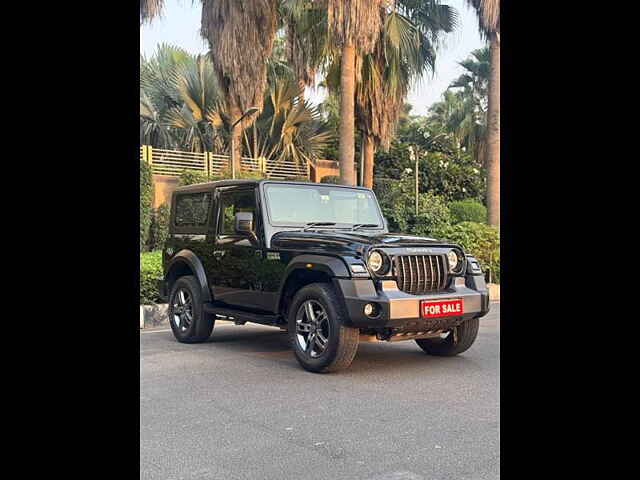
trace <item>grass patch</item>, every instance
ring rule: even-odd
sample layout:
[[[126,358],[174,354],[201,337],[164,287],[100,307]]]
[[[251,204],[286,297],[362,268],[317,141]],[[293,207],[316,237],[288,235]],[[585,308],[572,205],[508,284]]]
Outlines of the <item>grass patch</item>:
[[[146,305],[158,303],[161,301],[158,290],[157,279],[162,276],[162,252],[158,250],[150,252],[144,252],[140,254],[140,305]]]

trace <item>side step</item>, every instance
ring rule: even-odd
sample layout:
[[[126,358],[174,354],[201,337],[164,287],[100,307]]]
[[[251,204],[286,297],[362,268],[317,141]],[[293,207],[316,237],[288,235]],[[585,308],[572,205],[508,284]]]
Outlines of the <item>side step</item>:
[[[278,315],[259,314],[221,307],[211,303],[206,303],[204,306],[204,311],[215,314],[218,317],[224,320],[234,321],[236,325],[242,325],[248,322],[266,325],[277,325],[279,317]]]

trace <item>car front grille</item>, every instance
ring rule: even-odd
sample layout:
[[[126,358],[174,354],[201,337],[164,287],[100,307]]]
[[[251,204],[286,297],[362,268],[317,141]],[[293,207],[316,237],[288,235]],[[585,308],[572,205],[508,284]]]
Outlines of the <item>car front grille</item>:
[[[396,281],[399,289],[407,293],[414,294],[422,294],[440,291],[446,287],[448,270],[448,263],[445,255],[407,255],[394,257],[394,266]]]

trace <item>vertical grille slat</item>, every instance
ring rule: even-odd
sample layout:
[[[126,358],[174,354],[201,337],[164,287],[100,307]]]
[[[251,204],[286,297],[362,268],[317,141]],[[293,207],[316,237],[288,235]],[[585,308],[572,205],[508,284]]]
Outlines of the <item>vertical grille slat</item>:
[[[431,276],[431,280],[429,288],[430,291],[434,289],[433,280],[434,282],[435,277],[433,265],[433,257],[431,256],[429,256],[429,264]]]
[[[396,281],[399,289],[408,293],[417,294],[439,291],[446,287],[447,277],[448,272],[445,255],[403,255],[401,256],[396,256],[394,260]]]

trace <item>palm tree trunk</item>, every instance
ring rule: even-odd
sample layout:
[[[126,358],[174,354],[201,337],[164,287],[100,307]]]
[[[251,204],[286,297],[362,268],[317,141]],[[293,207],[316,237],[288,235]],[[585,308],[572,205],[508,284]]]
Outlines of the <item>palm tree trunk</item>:
[[[345,43],[342,49],[340,95],[340,114],[339,137],[339,150],[340,184],[354,186],[355,184],[354,156],[355,154],[355,118],[354,113],[355,91],[355,47],[351,44]]]
[[[369,188],[373,188],[373,179],[374,159],[375,149],[374,140],[371,135],[364,135],[364,175],[364,179],[363,186]]]
[[[489,224],[494,226],[500,229],[500,42],[496,35],[492,33],[490,47],[491,62],[488,95],[487,143],[486,160],[487,158],[487,204]]]
[[[242,127],[242,122],[238,122],[232,130],[231,135],[233,137],[232,146],[233,147],[230,151],[231,161],[235,161],[235,168],[236,176],[240,175],[241,167],[240,159],[241,155]],[[236,122],[242,115],[241,109],[235,105],[230,105],[231,121],[232,124]]]
[[[298,80],[298,87],[300,91],[299,98],[301,104],[304,104],[305,98],[305,90],[306,86],[303,80]]]

